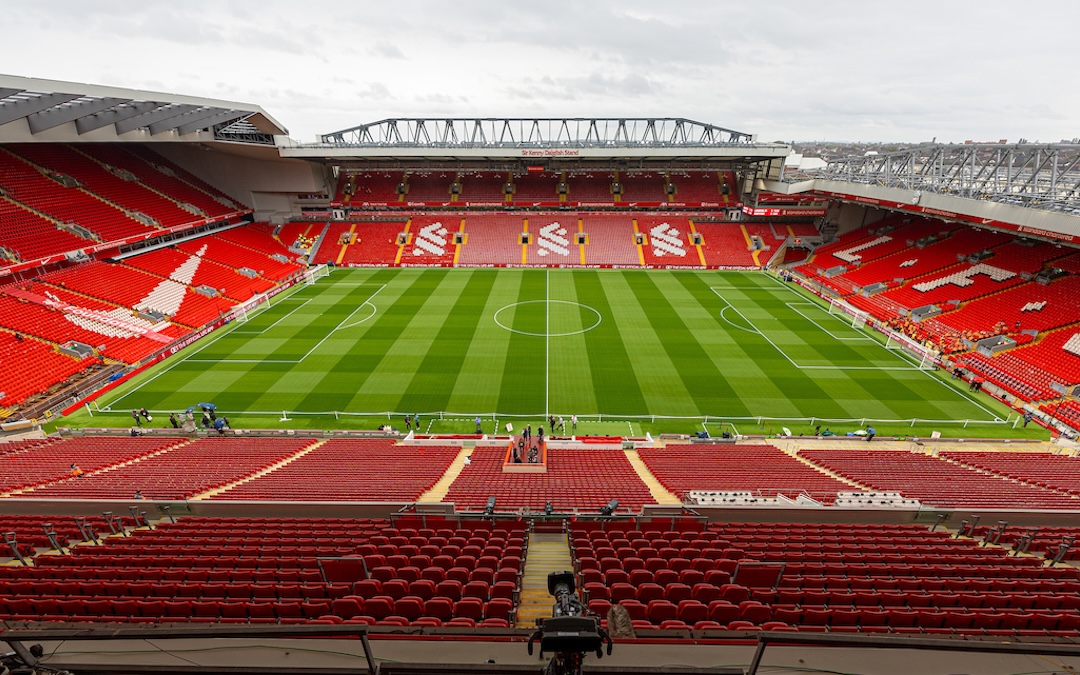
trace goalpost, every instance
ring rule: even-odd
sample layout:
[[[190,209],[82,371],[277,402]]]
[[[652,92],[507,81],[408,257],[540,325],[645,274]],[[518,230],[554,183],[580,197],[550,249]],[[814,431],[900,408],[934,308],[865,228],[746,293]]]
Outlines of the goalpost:
[[[330,274],[330,269],[328,265],[324,264],[320,264],[305,271],[302,276],[303,283],[310,285],[314,285],[317,279],[328,277]]]
[[[242,323],[247,322],[249,317],[248,314],[262,303],[265,302],[268,308],[270,305],[270,298],[264,293],[253,296],[249,301],[236,306],[232,311],[230,319]]]
[[[865,326],[869,318],[869,314],[865,311],[859,310],[842,303],[834,298],[827,298],[829,305],[828,313],[835,315],[845,315],[851,317],[851,327],[857,329]]]
[[[934,370],[938,364],[937,355],[929,348],[913,340],[905,335],[888,331],[885,349],[900,351],[918,359],[918,370]]]

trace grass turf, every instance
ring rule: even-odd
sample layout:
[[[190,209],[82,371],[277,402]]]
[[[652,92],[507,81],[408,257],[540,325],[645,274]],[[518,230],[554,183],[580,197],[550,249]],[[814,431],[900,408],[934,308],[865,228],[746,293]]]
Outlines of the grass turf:
[[[1007,408],[984,395],[973,395],[941,373],[921,372],[911,359],[884,347],[875,333],[850,327],[850,319],[830,314],[818,299],[763,273],[689,271],[382,269],[337,271],[313,286],[302,286],[241,322],[237,322],[102,396],[92,419],[85,409],[59,422],[63,426],[122,426],[130,423],[130,409],[145,407],[156,413],[155,425],[165,422],[169,412],[212,401],[237,427],[372,428],[388,422],[401,429],[405,413],[420,413],[424,432],[473,432],[475,415],[483,415],[486,433],[508,423],[543,425],[546,414],[563,415],[569,432],[571,413],[580,416],[578,433],[630,434],[697,431],[732,426],[742,433],[774,433],[786,426],[796,433],[808,433],[819,423],[841,433],[873,423],[880,435],[926,435],[937,429],[947,436],[990,437],[1046,437],[1043,429],[1013,429]],[[278,422],[284,410],[291,421]]]

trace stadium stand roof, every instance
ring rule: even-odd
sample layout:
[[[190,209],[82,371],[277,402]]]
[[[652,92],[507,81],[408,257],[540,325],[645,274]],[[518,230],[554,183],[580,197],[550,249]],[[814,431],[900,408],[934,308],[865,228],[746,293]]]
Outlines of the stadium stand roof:
[[[282,156],[333,161],[438,159],[443,160],[527,160],[563,159],[574,160],[657,159],[671,161],[709,159],[752,162],[785,157],[790,149],[785,144],[757,143],[753,135],[683,118],[392,118],[369,123],[323,135],[319,143],[282,148]]]
[[[246,143],[273,144],[273,137],[288,134],[287,130],[260,107],[252,104],[96,85],[0,75],[0,142],[46,141],[131,141],[135,142],[180,141],[226,141]]]
[[[1011,231],[1054,241],[1080,244],[1080,146],[1073,144],[1048,144],[1024,143],[1008,146],[1000,144],[924,144],[898,152],[837,159],[815,169],[791,171],[774,163],[759,188],[786,195],[813,193],[835,200],[916,213]]]

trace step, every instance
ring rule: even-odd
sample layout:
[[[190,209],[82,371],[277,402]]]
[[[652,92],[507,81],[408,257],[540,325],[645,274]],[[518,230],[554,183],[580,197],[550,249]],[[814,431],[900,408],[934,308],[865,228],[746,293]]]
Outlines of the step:
[[[569,545],[565,533],[532,533],[530,537],[522,580],[517,613],[517,626],[529,628],[536,626],[536,619],[550,617],[554,600],[547,590],[547,580],[549,573],[572,570]]]

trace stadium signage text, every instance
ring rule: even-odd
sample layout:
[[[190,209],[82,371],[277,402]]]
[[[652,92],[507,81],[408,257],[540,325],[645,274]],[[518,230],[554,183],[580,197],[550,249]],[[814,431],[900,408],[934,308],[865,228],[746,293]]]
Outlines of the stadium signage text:
[[[525,149],[521,150],[521,157],[557,157],[580,156],[581,152],[580,149]]]
[[[796,207],[786,208],[756,208],[745,205],[742,209],[743,213],[752,216],[780,217],[787,216],[822,216],[826,215],[826,208],[800,208]]]

